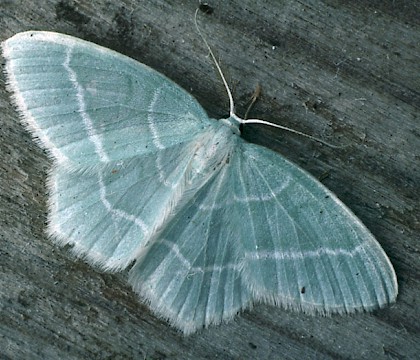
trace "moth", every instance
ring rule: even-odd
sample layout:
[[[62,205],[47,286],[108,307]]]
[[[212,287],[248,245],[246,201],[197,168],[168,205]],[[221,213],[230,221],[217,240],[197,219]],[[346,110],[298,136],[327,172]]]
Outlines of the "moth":
[[[306,172],[280,155],[264,147],[246,142],[240,136],[239,124],[242,120],[235,113],[231,94],[231,110],[228,119],[211,120],[198,102],[178,85],[149,67],[114,51],[64,34],[32,31],[18,34],[2,43],[8,87],[23,123],[38,144],[47,151],[53,163],[48,179],[49,201],[48,234],[60,245],[71,244],[73,252],[91,264],[108,271],[119,271],[130,267],[129,282],[142,299],[148,303],[152,311],[186,334],[193,333],[200,328],[230,320],[240,311],[258,301],[308,313],[349,313],[380,308],[395,300],[398,290],[395,272],[388,258],[369,230],[332,192]]]

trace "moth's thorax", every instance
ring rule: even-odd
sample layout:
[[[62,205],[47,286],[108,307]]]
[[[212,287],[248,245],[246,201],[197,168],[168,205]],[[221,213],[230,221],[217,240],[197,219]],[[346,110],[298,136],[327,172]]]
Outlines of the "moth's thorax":
[[[240,124],[237,119],[234,118],[236,117],[231,116],[228,118],[220,119],[219,122],[223,124],[229,128],[233,132],[237,135],[241,135],[240,134],[239,126]]]
[[[220,121],[214,123],[215,125],[210,127],[196,142],[195,150],[190,167],[191,171],[190,182],[201,181],[205,181],[219,170],[223,166],[228,162],[229,155],[235,146],[238,136],[232,129]]]

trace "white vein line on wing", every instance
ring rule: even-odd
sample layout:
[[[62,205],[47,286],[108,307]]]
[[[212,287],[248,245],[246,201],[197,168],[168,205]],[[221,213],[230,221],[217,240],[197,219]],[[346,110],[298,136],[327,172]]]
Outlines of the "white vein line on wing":
[[[158,153],[156,159],[156,166],[158,170],[159,174],[159,181],[168,188],[172,185],[168,181],[165,175],[161,161],[161,151],[165,149],[165,146],[161,143],[158,132],[154,123],[155,105],[159,98],[161,94],[163,86],[154,91],[153,98],[148,108],[148,114],[147,118],[149,127],[151,132],[154,146],[158,149]]]
[[[91,119],[86,110],[86,105],[84,101],[84,91],[82,87],[78,82],[77,75],[74,70],[70,66],[70,61],[72,56],[73,48],[69,47],[66,52],[66,58],[63,64],[69,75],[70,80],[77,93],[77,99],[79,107],[79,111],[81,115],[84,125],[86,131],[89,139],[94,145],[96,154],[99,156],[100,161],[105,163],[109,162],[109,158],[102,144],[101,138],[97,133],[94,127]]]
[[[138,226],[146,237],[149,232],[149,229],[142,219],[126,212],[126,211],[119,209],[115,209],[106,197],[106,187],[103,180],[102,174],[98,172],[98,179],[100,190],[100,197],[101,201],[107,210],[113,215],[121,218],[129,222],[131,222]]]
[[[220,209],[225,207],[230,206],[236,203],[243,203],[243,204],[255,202],[266,202],[270,201],[275,198],[289,185],[291,179],[287,179],[287,181],[279,187],[275,189],[270,193],[263,196],[257,196],[253,195],[241,197],[236,194],[234,194],[232,198],[220,204],[214,204],[213,206],[200,204],[199,207],[200,210],[207,210]]]
[[[154,91],[153,98],[148,108],[148,117],[147,117],[150,130],[152,134],[153,142],[156,148],[160,150],[164,150],[165,146],[161,143],[156,127],[153,120],[154,120],[153,114],[155,114],[155,108],[154,110],[155,105],[159,98],[161,94],[163,86],[159,88],[158,88]]]
[[[166,246],[175,256],[189,272],[190,275],[193,275],[194,273],[213,272],[220,272],[226,269],[230,269],[236,271],[240,271],[241,267],[240,264],[234,263],[229,263],[222,265],[214,265],[205,267],[197,266],[192,266],[191,262],[182,254],[178,245],[167,240],[161,238],[158,242]]]
[[[351,250],[347,250],[339,248],[335,249],[329,249],[321,248],[316,250],[304,251],[263,251],[249,251],[245,253],[245,258],[252,260],[293,260],[297,259],[304,260],[305,258],[316,257],[321,257],[321,255],[336,256],[345,256],[354,257],[355,255],[364,251],[365,246],[364,242],[355,247]]]

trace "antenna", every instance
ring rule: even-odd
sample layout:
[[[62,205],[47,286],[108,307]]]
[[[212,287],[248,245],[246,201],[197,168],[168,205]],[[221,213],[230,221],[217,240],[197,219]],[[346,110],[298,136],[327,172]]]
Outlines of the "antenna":
[[[243,124],[260,124],[270,126],[284,130],[310,139],[325,145],[332,148],[341,148],[345,146],[337,146],[324,141],[318,138],[304,133],[281,125],[276,124],[266,121],[258,119],[243,119],[236,115],[233,97],[231,91],[222,71],[220,66],[211,48],[206,39],[202,33],[198,25],[197,17],[199,9],[198,7],[195,13],[194,20],[195,26],[198,33],[207,48],[212,59],[216,67],[221,78],[227,93],[229,99],[230,107],[230,117],[237,121],[238,123]],[[248,115],[249,108],[247,112]]]

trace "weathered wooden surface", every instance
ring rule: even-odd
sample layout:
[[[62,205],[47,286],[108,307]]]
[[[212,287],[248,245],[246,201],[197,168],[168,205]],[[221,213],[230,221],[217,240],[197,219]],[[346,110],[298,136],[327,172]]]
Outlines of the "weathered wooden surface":
[[[372,314],[328,318],[307,316],[268,306],[258,305],[240,315],[231,323],[206,330],[186,338],[153,316],[145,305],[140,303],[125,281],[126,274],[104,274],[73,258],[68,250],[58,248],[44,235],[46,212],[45,181],[50,162],[21,126],[4,85],[4,76],[0,76],[0,306],[0,357],[42,359],[110,358],[115,359],[211,358],[354,359],[415,359],[420,354],[420,246],[419,242],[420,128],[418,115],[420,80],[418,2],[414,0],[401,2],[387,1],[241,1],[208,1],[213,10],[211,14],[200,13],[200,26],[217,53],[234,91],[239,115],[243,114],[246,104],[258,83],[264,92],[250,115],[288,126],[345,147],[338,150],[274,129],[255,126],[245,128],[244,137],[280,152],[316,176],[328,175],[323,181],[362,219],[375,235],[393,262],[399,279],[400,293],[396,304]],[[58,1],[54,0],[26,1],[2,0],[0,4],[0,40],[29,29],[64,32],[119,51],[149,65],[168,76],[193,94],[214,118],[228,115],[226,94],[193,24],[193,14],[199,3],[195,0],[112,1],[100,0]]]

